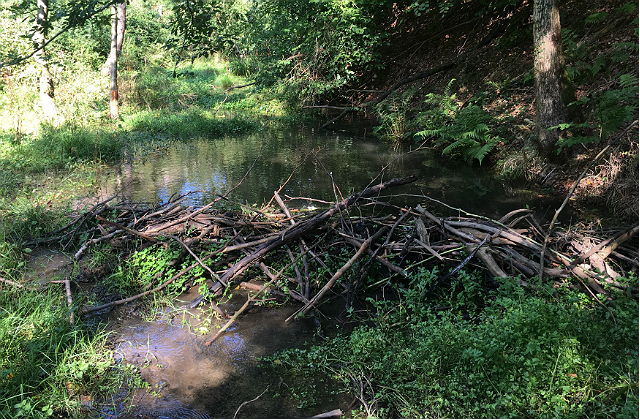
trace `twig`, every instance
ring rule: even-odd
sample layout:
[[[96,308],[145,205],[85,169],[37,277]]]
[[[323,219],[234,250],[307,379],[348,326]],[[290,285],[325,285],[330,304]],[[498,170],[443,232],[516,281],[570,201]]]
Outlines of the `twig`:
[[[306,304],[285,320],[285,322],[289,322],[294,317],[301,313],[305,315],[322,297],[335,283],[355,262],[370,245],[374,241],[383,234],[388,227],[384,226],[377,232],[363,243],[357,252],[351,257],[349,261],[342,266],[316,295]]]
[[[340,409],[337,409],[323,413],[310,417],[312,419],[321,419],[337,417],[342,417],[343,413]]]
[[[86,250],[89,246],[114,237],[116,235],[123,232],[123,230],[116,230],[116,231],[98,238],[87,240],[79,250],[74,255],[74,260],[79,260],[82,255]]]
[[[101,310],[113,306],[115,306],[133,301],[139,298],[158,291],[162,289],[194,268],[199,265],[199,263],[195,263],[190,266],[184,269],[175,275],[164,283],[157,287],[134,296],[116,301],[110,302],[101,306],[85,308],[81,311],[84,313],[89,313]],[[208,259],[212,257],[217,254],[217,252],[213,252],[201,260]]]
[[[96,214],[96,218],[102,222],[115,227],[121,230],[123,230],[129,233],[140,237],[147,240],[154,242],[158,242],[158,240],[144,233],[139,232],[135,230],[122,225],[116,222],[111,221],[104,218]]]
[[[320,126],[320,129],[323,129],[327,127],[333,123],[341,119],[345,116],[347,115],[347,113],[351,110],[347,109],[344,109],[338,116],[334,118]]]
[[[249,305],[253,300],[250,294],[248,294],[247,299],[245,303],[221,329],[215,334],[213,338],[204,344],[208,346],[213,342],[225,331],[226,331],[239,316]],[[284,267],[275,275],[271,275],[267,268],[266,272],[271,276],[271,280],[263,285],[259,291],[254,295],[256,296],[258,295],[268,288],[284,271],[292,265],[296,263],[297,259],[296,260]]]
[[[464,260],[457,266],[447,274],[438,279],[436,283],[426,290],[423,296],[425,296],[432,292],[439,285],[457,273],[461,269],[471,260],[478,250],[482,247],[489,237],[491,235],[487,235],[481,243],[470,253],[468,257]]]
[[[556,211],[549,226],[548,231],[543,241],[540,261],[539,280],[542,281],[544,265],[544,257],[549,237],[553,229],[555,223],[560,213],[564,208],[573,194],[579,183],[593,164],[602,157],[607,150],[612,146],[629,130],[639,121],[637,120],[633,122],[626,128],[604,148],[602,150],[587,166],[575,182],[570,190],[561,206]]]
[[[98,207],[103,205],[116,198],[118,196],[115,195],[99,203],[95,204],[92,208],[85,212],[74,220],[63,227],[59,229],[48,234],[50,236],[62,232],[76,223],[81,220],[87,218],[93,214],[93,213]]]
[[[70,282],[68,277],[67,276],[64,280],[65,287],[67,298],[67,302],[70,312],[69,318],[71,326],[72,325],[74,324],[74,313],[72,309],[73,303],[72,295],[71,293]]]
[[[175,240],[182,246],[183,246],[185,250],[191,254],[201,266],[211,274],[213,279],[215,279],[221,283],[225,287],[228,285],[218,277],[215,272],[213,272],[209,266],[205,265],[203,261],[182,241],[174,235],[164,235],[171,238]]]
[[[231,90],[236,89],[242,88],[250,86],[257,84],[257,82],[252,82],[247,84],[236,86],[232,86],[224,90],[225,93]]]
[[[233,418],[235,419],[238,413],[243,406],[247,404],[255,401],[261,397],[269,388],[269,386],[267,386],[267,388],[257,397],[249,401],[246,401],[241,404],[238,408],[234,414]]]
[[[19,288],[26,288],[27,290],[32,291],[38,290],[38,289],[31,286],[26,286],[16,282],[0,277],[0,282],[3,282],[12,286]]]

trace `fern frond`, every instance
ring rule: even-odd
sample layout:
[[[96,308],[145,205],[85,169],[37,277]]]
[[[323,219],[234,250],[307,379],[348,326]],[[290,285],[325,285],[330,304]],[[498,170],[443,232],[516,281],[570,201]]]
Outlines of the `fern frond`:
[[[482,146],[478,144],[477,146],[470,148],[464,151],[463,155],[466,161],[469,163],[476,159],[478,160],[481,165],[482,161],[486,156],[493,148],[495,143],[491,142],[483,145]]]

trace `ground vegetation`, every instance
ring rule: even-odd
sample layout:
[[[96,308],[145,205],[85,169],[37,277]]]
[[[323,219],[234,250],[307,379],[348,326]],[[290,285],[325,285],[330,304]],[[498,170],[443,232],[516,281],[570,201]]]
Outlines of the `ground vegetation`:
[[[156,318],[173,296],[195,286],[203,294],[189,306],[211,301],[209,320],[199,331],[209,343],[225,333],[211,334],[211,318],[234,322],[216,305],[238,285],[252,290],[245,308],[277,301],[299,305],[299,313],[317,320],[320,346],[288,351],[263,360],[266,368],[290,377],[329,376],[355,397],[350,407],[342,407],[344,416],[415,417],[638,417],[638,126],[638,4],[621,1],[560,3],[561,46],[566,72],[577,97],[563,103],[583,116],[559,121],[550,127],[558,137],[541,149],[536,146],[534,15],[536,0],[390,2],[386,0],[268,1],[136,0],[127,3],[126,29],[117,27],[117,2],[54,2],[44,20],[29,1],[0,4],[0,314],[0,413],[4,417],[82,417],[121,415],[129,391],[145,386],[136,367],[117,362],[102,327],[90,322],[89,313],[143,299],[145,318]],[[571,228],[544,227],[524,209],[496,221],[423,198],[441,211],[377,202],[381,190],[393,186],[377,178],[359,194],[337,198],[324,213],[292,213],[277,195],[265,206],[248,206],[221,198],[198,210],[181,207],[181,196],[160,204],[107,202],[85,204],[112,163],[146,160],[190,139],[256,132],[268,126],[306,121],[332,130],[346,113],[358,111],[377,117],[376,134],[385,141],[413,143],[438,149],[449,158],[484,167],[505,178],[520,178],[539,186],[540,194],[558,194],[593,218],[584,217]],[[321,303],[344,297],[346,317],[358,326],[349,334],[324,334]],[[60,274],[34,274],[29,262],[44,248],[64,251],[71,256]],[[313,405],[313,387],[298,379],[295,387],[275,392],[299,405]],[[54,85],[57,110],[53,122],[41,100],[42,91],[51,99]],[[77,284],[95,278],[99,287],[84,293]],[[112,53],[111,81],[100,72]],[[588,208],[604,204],[609,218]],[[376,213],[381,207],[394,208],[394,215]],[[108,106],[116,93],[117,113]]]

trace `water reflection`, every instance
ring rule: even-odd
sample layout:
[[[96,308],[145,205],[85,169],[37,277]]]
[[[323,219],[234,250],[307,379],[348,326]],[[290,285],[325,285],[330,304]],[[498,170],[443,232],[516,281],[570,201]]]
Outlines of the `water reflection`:
[[[280,195],[295,197],[308,197],[334,202],[336,194],[345,196],[363,189],[372,182],[416,174],[419,179],[413,184],[387,191],[385,195],[404,195],[393,201],[399,205],[415,205],[426,201],[424,195],[467,211],[492,217],[500,217],[509,211],[529,205],[545,212],[548,206],[541,202],[536,194],[512,185],[506,185],[481,168],[444,159],[435,151],[426,149],[411,153],[409,147],[398,148],[368,137],[326,132],[318,132],[302,127],[285,131],[271,130],[251,135],[218,139],[194,139],[189,142],[175,144],[166,154],[155,156],[143,163],[124,164],[115,170],[116,176],[106,182],[105,196],[121,187],[127,200],[152,202],[167,201],[172,195],[192,192],[187,205],[202,205],[214,200],[218,194],[224,194],[238,184],[250,168],[252,169],[240,186],[229,195],[230,200],[251,204],[261,204],[267,202],[278,188],[286,183]],[[291,206],[303,206],[303,201]],[[334,191],[332,179],[338,188]]]

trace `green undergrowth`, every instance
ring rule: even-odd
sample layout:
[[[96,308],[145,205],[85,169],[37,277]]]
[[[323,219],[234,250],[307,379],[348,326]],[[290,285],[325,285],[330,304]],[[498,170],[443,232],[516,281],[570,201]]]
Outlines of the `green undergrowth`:
[[[378,311],[369,324],[357,328],[349,335],[338,336],[310,349],[287,350],[268,359],[285,375],[327,375],[342,385],[342,389],[359,397],[363,405],[350,416],[429,418],[569,418],[586,417],[609,418],[638,418],[638,302],[619,294],[612,309],[617,325],[608,312],[579,293],[565,288],[557,289],[556,297],[543,286],[539,293],[529,294],[515,284],[515,279],[502,279],[498,288],[487,294],[482,289],[479,275],[463,272],[451,287],[439,286],[434,299],[427,299],[424,292],[438,279],[437,271],[422,270],[412,275],[412,280],[406,289],[400,289],[398,301],[370,301]],[[638,286],[637,276],[623,281]]]
[[[129,390],[142,386],[142,382],[133,367],[115,362],[107,344],[107,335],[102,332],[92,332],[70,324],[66,302],[59,291],[49,293],[11,290],[0,290],[0,343],[0,417],[9,418],[94,417],[104,410],[114,412],[118,410],[117,405]]]

